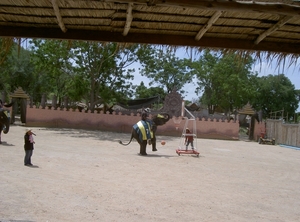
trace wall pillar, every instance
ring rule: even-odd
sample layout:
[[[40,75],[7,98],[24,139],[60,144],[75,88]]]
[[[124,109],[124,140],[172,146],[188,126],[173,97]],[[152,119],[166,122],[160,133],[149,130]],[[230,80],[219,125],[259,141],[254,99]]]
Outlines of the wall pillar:
[[[46,103],[46,96],[47,95],[43,94],[42,93],[41,104],[42,109],[45,109]]]
[[[57,108],[57,96],[54,95],[52,99],[52,107],[55,111]]]

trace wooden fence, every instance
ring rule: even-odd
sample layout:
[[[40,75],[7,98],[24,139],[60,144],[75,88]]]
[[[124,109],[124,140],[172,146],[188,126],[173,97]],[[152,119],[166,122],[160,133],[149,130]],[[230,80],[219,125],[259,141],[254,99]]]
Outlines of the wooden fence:
[[[276,144],[281,144],[291,146],[300,147],[300,123],[298,124],[286,124],[281,120],[279,120],[267,119],[266,124],[266,133],[268,138],[275,138]]]

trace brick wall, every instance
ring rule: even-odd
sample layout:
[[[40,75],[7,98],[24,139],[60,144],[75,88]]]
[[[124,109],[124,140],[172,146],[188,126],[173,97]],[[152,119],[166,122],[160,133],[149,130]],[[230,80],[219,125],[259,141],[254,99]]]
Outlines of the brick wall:
[[[69,128],[77,128],[93,130],[108,131],[123,133],[130,133],[133,125],[138,122],[141,118],[139,114],[124,115],[121,113],[106,114],[102,112],[99,113],[81,112],[74,110],[56,109],[58,110],[50,109],[41,109],[34,106],[31,109],[28,105],[26,116],[26,126],[31,127],[46,127]],[[239,139],[239,123],[231,121],[227,122],[218,121],[215,119],[207,119],[209,120],[195,118],[197,137],[202,138],[237,140]],[[187,121],[182,118],[176,118],[181,120],[179,124],[175,117],[169,120],[164,126],[158,126],[157,135],[176,136],[181,136],[183,130]],[[187,126],[191,129],[193,129],[193,121],[188,121]]]

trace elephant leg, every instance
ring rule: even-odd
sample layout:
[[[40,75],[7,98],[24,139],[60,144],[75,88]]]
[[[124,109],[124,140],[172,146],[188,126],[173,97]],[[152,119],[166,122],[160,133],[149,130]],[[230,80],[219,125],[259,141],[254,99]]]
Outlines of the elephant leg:
[[[157,151],[156,144],[156,142],[154,141],[152,141],[152,149],[153,153],[155,151]]]
[[[156,146],[156,138],[154,133],[152,140],[152,150],[153,152],[157,151]]]
[[[141,141],[139,135],[136,130],[133,129],[132,132],[132,138],[133,138],[138,142],[140,146],[140,150],[139,155],[147,155],[146,151],[147,141],[148,140],[143,141],[142,139]]]
[[[140,155],[147,155],[146,151],[147,141],[146,139],[144,142],[143,140],[141,144],[140,142]]]

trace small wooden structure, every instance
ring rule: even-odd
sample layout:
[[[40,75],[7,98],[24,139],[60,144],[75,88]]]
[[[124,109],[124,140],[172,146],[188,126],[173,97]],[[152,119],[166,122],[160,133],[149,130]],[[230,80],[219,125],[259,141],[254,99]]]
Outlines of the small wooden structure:
[[[254,109],[252,107],[249,102],[248,102],[242,109],[238,111],[238,114],[248,115],[251,116],[251,121],[249,125],[249,140],[253,140],[254,138],[254,127],[256,118],[254,116],[256,113]]]
[[[27,101],[31,99],[30,98],[26,92],[21,88],[23,87],[18,87],[10,96],[12,100],[12,102],[14,102],[12,109],[11,118],[11,123],[14,123],[16,115],[20,114],[20,117],[21,123],[26,123],[26,115]]]

